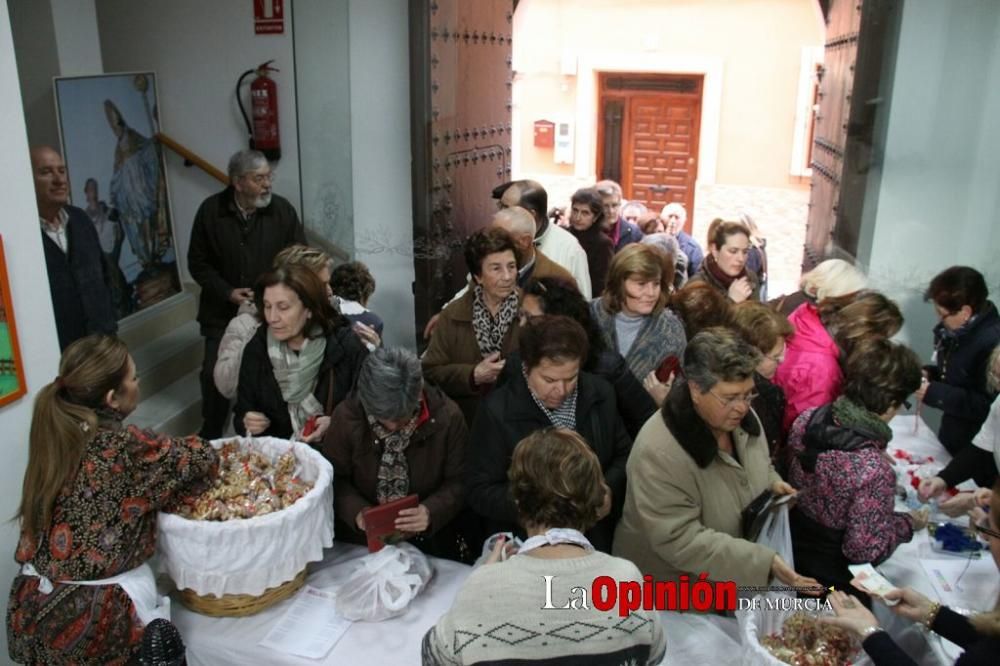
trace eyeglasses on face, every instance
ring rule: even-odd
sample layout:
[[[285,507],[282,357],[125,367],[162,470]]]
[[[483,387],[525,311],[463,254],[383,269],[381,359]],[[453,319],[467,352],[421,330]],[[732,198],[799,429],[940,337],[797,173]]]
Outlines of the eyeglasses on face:
[[[746,394],[734,396],[726,398],[716,395],[713,391],[708,391],[708,394],[714,398],[723,406],[728,409],[734,409],[741,404],[749,406],[759,395],[757,391],[752,391]]]
[[[271,171],[264,174],[246,174],[246,178],[257,185],[263,185],[266,183],[272,183],[277,175],[275,171]]]

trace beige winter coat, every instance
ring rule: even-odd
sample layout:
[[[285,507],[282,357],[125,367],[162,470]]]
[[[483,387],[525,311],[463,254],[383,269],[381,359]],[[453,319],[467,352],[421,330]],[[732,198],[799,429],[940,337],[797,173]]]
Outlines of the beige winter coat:
[[[739,462],[719,450],[714,437],[694,410],[687,385],[680,382],[674,388],[661,410],[648,420],[637,436],[627,466],[627,488],[623,515],[615,534],[613,554],[633,561],[644,574],[651,574],[655,580],[677,580],[683,572],[695,578],[703,571],[714,581],[734,581],[740,586],[766,586],[775,551],[741,538],[741,511],[759,494],[780,478],[771,465],[767,443],[756,415],[751,411],[732,435]]]

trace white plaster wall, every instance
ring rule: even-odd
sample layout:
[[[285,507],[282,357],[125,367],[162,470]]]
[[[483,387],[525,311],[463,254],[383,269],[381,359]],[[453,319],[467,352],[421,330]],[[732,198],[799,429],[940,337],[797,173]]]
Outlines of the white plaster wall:
[[[157,73],[161,124],[163,131],[224,171],[231,154],[246,146],[247,134],[233,94],[238,76],[243,72],[273,58],[280,72],[274,75],[278,88],[282,158],[277,164],[278,179],[273,188],[301,211],[298,145],[295,108],[294,65],[291,31],[293,3],[285,3],[285,33],[281,35],[254,35],[253,3],[248,0],[173,0],[169,3],[156,0],[95,0],[105,72],[151,70]],[[202,200],[221,189],[222,185],[197,168],[185,168],[180,158],[168,152],[168,178],[179,261],[184,279],[188,279],[186,258],[194,214]]]
[[[17,524],[10,520],[18,509],[23,476],[28,456],[28,439],[34,395],[38,389],[55,377],[58,371],[58,345],[38,222],[28,151],[28,145],[7,5],[0,2],[0,127],[4,128],[0,135],[0,178],[4,184],[4,215],[0,217],[0,233],[3,239],[12,299],[29,393],[16,402],[0,408],[0,430],[3,434],[3,462],[0,469],[0,529],[0,590],[7,591],[16,572],[14,557],[18,535]],[[0,662],[8,663],[6,632],[0,634]]]
[[[376,278],[377,288],[369,307],[385,319],[386,344],[415,347],[414,302],[411,285],[414,281],[409,100],[408,10],[406,0],[351,0],[349,10],[351,74],[350,78],[355,258],[367,264]]]
[[[995,303],[1000,297],[1000,267],[995,260],[1000,246],[1000,189],[996,186],[1000,165],[1000,84],[1000,3],[965,0],[943,3],[932,0],[908,0],[904,5],[877,208],[874,218],[864,220],[871,240],[859,249],[860,260],[869,264],[874,284],[899,301],[907,322],[901,336],[926,360],[932,349],[931,329],[936,322],[931,306],[922,302],[922,292],[936,272],[955,264],[971,265],[985,274]]]
[[[60,67],[60,75],[65,76],[87,75],[103,71],[100,42],[98,32],[96,8],[94,0],[50,0],[56,45]]]

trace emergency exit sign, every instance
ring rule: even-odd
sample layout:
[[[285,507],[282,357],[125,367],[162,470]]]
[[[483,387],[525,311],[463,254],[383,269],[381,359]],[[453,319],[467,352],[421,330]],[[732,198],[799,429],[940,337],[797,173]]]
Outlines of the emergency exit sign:
[[[283,10],[284,0],[254,0],[254,18],[255,34],[283,34],[284,30],[284,19]]]

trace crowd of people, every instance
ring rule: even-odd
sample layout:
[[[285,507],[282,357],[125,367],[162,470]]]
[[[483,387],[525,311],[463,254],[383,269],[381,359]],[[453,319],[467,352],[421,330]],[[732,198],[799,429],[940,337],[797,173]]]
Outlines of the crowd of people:
[[[202,437],[170,438],[122,424],[138,402],[138,377],[124,343],[106,335],[80,336],[65,348],[58,376],[36,399],[21,507],[20,572],[12,587],[7,621],[12,659],[30,663],[124,663],[135,656],[143,628],[158,610],[123,580],[149,580],[156,512],[209,478],[218,460],[204,440],[221,436],[230,416],[236,433],[298,439],[314,445],[333,463],[336,538],[364,544],[364,509],[417,494],[418,506],[401,511],[395,527],[411,544],[434,556],[472,562],[486,538],[501,532],[487,564],[471,574],[448,614],[425,636],[422,652],[425,665],[511,660],[527,663],[586,655],[587,663],[660,663],[665,637],[654,614],[637,611],[633,632],[615,632],[590,608],[595,630],[587,639],[549,642],[527,582],[555,572],[576,586],[608,574],[620,580],[676,581],[689,575],[761,588],[776,581],[809,596],[829,594],[840,624],[857,632],[877,664],[906,663],[867,610],[874,600],[850,586],[849,564],[882,562],[926,524],[925,513],[894,510],[895,475],[884,454],[893,433],[887,424],[911,397],[944,413],[939,436],[955,459],[918,491],[927,500],[972,477],[982,489],[941,503],[951,513],[972,511],[1000,566],[1000,514],[995,484],[1000,461],[1000,320],[980,272],[960,265],[939,272],[925,291],[940,320],[934,331],[935,355],[924,367],[910,349],[890,340],[904,324],[899,307],[846,261],[828,259],[802,277],[801,291],[761,302],[767,265],[763,239],[750,220],[714,220],[704,251],[684,230],[686,210],[672,202],[657,216],[623,199],[620,186],[605,180],[572,195],[567,231],[550,217],[545,189],[533,180],[504,183],[491,193],[501,207],[490,223],[464,241],[468,283],[427,326],[424,354],[382,345],[385,323],[367,308],[376,280],[359,262],[334,267],[329,255],[307,246],[294,207],[271,191],[271,167],[261,153],[241,150],[230,162],[230,186],[200,206],[192,235],[188,265],[202,288],[198,319],[205,337]],[[1000,640],[1000,608],[967,620],[905,588],[895,612],[962,639],[964,664],[989,664]],[[745,509],[767,493],[797,497],[790,514],[794,565],[746,532]],[[520,643],[494,640],[492,628],[512,621],[536,638]]]

